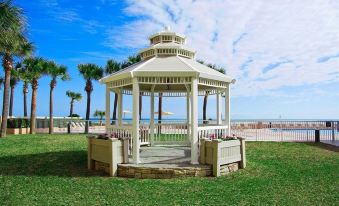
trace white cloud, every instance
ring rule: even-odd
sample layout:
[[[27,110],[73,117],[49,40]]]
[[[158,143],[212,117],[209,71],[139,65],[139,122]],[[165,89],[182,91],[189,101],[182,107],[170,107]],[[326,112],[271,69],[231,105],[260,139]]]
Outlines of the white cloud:
[[[186,35],[190,46],[197,50],[198,58],[225,66],[228,73],[237,79],[234,94],[246,96],[264,94],[270,94],[274,91],[286,86],[319,85],[330,82],[339,82],[339,60],[336,56],[339,52],[339,1],[331,0],[318,0],[310,1],[290,0],[256,1],[244,0],[240,1],[222,0],[207,1],[201,0],[192,1],[188,0],[147,0],[143,1],[133,0],[127,0],[128,7],[124,11],[130,16],[137,17],[136,20],[119,27],[114,27],[109,30],[109,37],[106,43],[114,47],[142,48],[148,44],[147,37],[154,32],[159,31],[164,25],[170,25],[172,29]],[[325,61],[319,62],[318,59],[330,57]]]

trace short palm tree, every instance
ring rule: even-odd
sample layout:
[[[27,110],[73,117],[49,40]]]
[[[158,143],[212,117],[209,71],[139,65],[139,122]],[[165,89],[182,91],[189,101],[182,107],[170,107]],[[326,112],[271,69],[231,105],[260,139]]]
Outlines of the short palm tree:
[[[57,83],[57,79],[61,79],[63,81],[68,80],[70,79],[69,75],[67,71],[67,67],[62,65],[58,65],[54,62],[52,61],[48,61],[46,65],[47,65],[46,71],[49,76],[51,77],[50,88],[50,94],[49,113],[49,121],[50,119],[49,126],[49,134],[52,134],[53,132],[53,124],[54,126],[53,117],[53,93]]]
[[[102,122],[103,118],[105,115],[105,111],[97,110],[96,110],[93,115],[95,117],[99,117],[99,125],[102,126]]]
[[[13,108],[14,94],[15,88],[19,81],[20,81],[19,74],[19,69],[21,66],[21,64],[19,63],[17,63],[14,69],[11,70],[10,87],[11,88],[10,93],[11,91],[10,96],[9,112],[9,116],[13,116]]]
[[[30,58],[24,59],[23,64],[26,70],[27,74],[27,78],[29,79],[31,86],[32,90],[31,107],[30,120],[31,121],[30,128],[31,126],[30,131],[31,134],[35,134],[36,122],[36,100],[37,96],[38,82],[41,77],[47,73],[47,69],[48,61],[47,61],[42,58],[36,57],[34,58]]]
[[[70,110],[69,117],[71,117],[72,119],[73,115],[73,109],[74,101],[79,101],[83,98],[82,97],[81,93],[71,92],[73,91],[67,91],[66,94],[70,99],[71,97],[70,106]],[[68,133],[70,133],[71,132],[70,127],[71,126],[69,122],[68,127]]]
[[[90,117],[90,112],[91,98],[91,94],[93,90],[93,82],[91,81],[95,80],[96,81],[103,77],[103,69],[100,67],[94,64],[79,64],[78,67],[78,69],[81,75],[82,75],[86,82],[85,90],[87,94],[87,98],[86,115],[86,120],[87,120],[85,128],[85,133],[88,133],[89,129],[89,123],[88,121]]]
[[[72,117],[73,113],[73,109],[74,103],[75,101],[79,101],[83,98],[82,97],[81,93],[77,93],[72,91],[67,91],[66,94],[71,100],[70,103],[70,110],[69,117]]]
[[[118,62],[112,59],[111,59],[107,61],[105,68],[105,74],[108,75],[116,72],[122,69],[121,64]],[[113,114],[112,118],[114,122],[116,120],[117,106],[118,100],[118,96],[116,92],[114,98]]]
[[[3,109],[1,127],[1,132],[0,137],[5,137],[6,135],[7,126],[9,95],[11,71],[13,67],[13,57],[21,57],[29,55],[33,50],[32,44],[27,41],[23,34],[26,26],[24,19],[23,13],[21,9],[17,7],[12,5],[12,1],[5,1],[0,3],[0,55],[3,59],[2,64],[5,71],[4,93],[3,98]]]

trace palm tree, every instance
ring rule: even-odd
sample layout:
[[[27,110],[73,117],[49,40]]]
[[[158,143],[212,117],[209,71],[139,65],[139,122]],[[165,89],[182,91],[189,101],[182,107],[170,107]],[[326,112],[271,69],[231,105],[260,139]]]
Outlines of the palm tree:
[[[71,97],[70,106],[70,112],[69,117],[71,117],[72,119],[73,115],[73,107],[74,101],[79,101],[83,98],[82,97],[81,93],[71,92],[73,91],[67,91],[66,94],[70,99]],[[70,122],[68,125],[68,133],[72,132],[70,130]]]
[[[121,69],[123,69],[127,67],[137,63],[141,61],[141,57],[138,55],[132,55],[134,56],[129,56],[128,59],[121,64]],[[139,96],[139,120],[141,120],[142,108],[142,97],[143,93],[141,92]]]
[[[38,81],[42,76],[46,74],[48,62],[45,60],[41,58],[37,57],[33,58],[30,58],[24,59],[23,63],[26,70],[27,76],[30,82],[32,90],[31,107],[30,120],[31,118],[30,130],[30,134],[35,134],[36,122],[36,102],[38,85]]]
[[[96,110],[93,115],[95,117],[99,117],[99,122],[100,126],[102,126],[102,122],[103,118],[105,115],[105,111],[97,110]]]
[[[4,93],[3,100],[3,109],[1,127],[1,132],[0,137],[5,137],[7,128],[8,109],[9,91],[10,83],[11,71],[13,67],[13,57],[21,57],[29,55],[33,50],[32,44],[28,42],[24,35],[24,30],[26,26],[22,10],[20,8],[13,6],[11,1],[0,2],[0,54],[3,58],[3,62],[2,64],[5,71]]]
[[[209,91],[206,91],[204,96],[203,105],[203,123],[206,124],[208,123],[207,116],[207,103],[208,99]],[[209,64],[205,65],[215,70],[220,72],[221,73],[225,74],[226,73],[224,68],[216,66],[215,64]],[[200,60],[198,60],[199,63],[204,64],[204,61]]]
[[[85,129],[85,133],[88,133],[89,129],[89,123],[88,121],[90,117],[90,112],[91,98],[91,94],[93,90],[93,85],[92,81],[95,80],[97,81],[98,80],[103,77],[103,69],[100,67],[94,64],[79,64],[78,67],[78,69],[81,75],[82,75],[86,82],[85,90],[87,94],[87,99],[86,116],[86,120],[87,120]]]
[[[110,74],[114,73],[122,69],[121,64],[118,62],[112,59],[111,59],[107,61],[105,68],[105,72],[107,75]],[[113,116],[112,115],[113,123],[115,123],[116,117],[118,98],[117,92],[116,94],[115,92],[114,99]]]
[[[207,120],[207,106],[209,91],[206,91],[204,96],[203,105],[203,122],[205,125],[208,121]],[[202,60],[198,60],[196,61],[200,63],[201,64],[203,64],[215,70],[220,72],[221,73],[225,74],[226,73],[224,68],[216,66],[215,64],[204,64],[206,63]]]
[[[9,116],[13,116],[13,106],[14,94],[15,88],[17,84],[20,80],[19,75],[19,69],[21,66],[21,64],[19,63],[17,63],[14,69],[11,70],[10,87],[11,89],[9,110]]]
[[[28,88],[30,80],[29,77],[29,73],[27,71],[26,67],[25,67],[22,65],[20,65],[19,72],[19,77],[22,82],[23,80],[23,91],[22,89],[23,95],[24,113],[24,117],[27,117],[27,98]]]
[[[50,77],[51,77],[50,88],[50,95],[49,114],[49,121],[50,119],[49,126],[49,134],[52,134],[53,132],[53,93],[57,83],[57,79],[59,78],[63,81],[68,80],[70,79],[69,75],[67,72],[67,67],[62,65],[58,66],[55,62],[51,61],[48,61],[47,64],[47,72]]]
[[[73,105],[75,101],[79,101],[83,98],[82,97],[81,93],[77,93],[72,91],[67,91],[66,94],[71,100],[70,103],[70,112],[69,117],[72,117],[73,113]]]

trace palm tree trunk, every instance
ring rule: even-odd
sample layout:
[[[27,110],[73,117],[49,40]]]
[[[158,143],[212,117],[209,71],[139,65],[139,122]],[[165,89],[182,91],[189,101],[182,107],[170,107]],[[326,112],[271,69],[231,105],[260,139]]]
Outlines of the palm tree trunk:
[[[50,87],[50,102],[49,107],[50,105],[49,110],[49,122],[50,120],[49,129],[49,134],[53,134],[54,131],[53,130],[54,123],[53,118],[53,92],[56,85],[56,81],[54,78],[51,82]]]
[[[114,98],[114,102],[113,113],[113,117],[112,115],[113,122],[111,123],[115,124],[116,122],[116,117],[117,109],[118,99],[118,95],[119,94],[115,93]]]
[[[158,106],[158,126],[159,124],[158,129],[158,134],[161,134],[161,127],[162,111],[162,93],[159,93]]]
[[[85,133],[87,134],[89,131],[89,123],[90,113],[91,97],[91,92],[89,91],[87,91],[87,101],[86,114],[86,118],[87,122],[86,120]]]
[[[208,120],[207,122],[207,116],[206,112],[207,108],[208,92],[206,92],[204,97],[203,106],[203,123],[206,124],[207,124]]]
[[[26,83],[24,83],[23,90],[24,104],[24,117],[27,117],[27,98],[28,88],[28,84]]]
[[[74,99],[71,99],[70,106],[70,112],[69,117],[72,118],[73,112],[73,107]],[[68,123],[67,130],[68,134],[72,133],[71,132],[71,123]]]
[[[11,71],[13,66],[13,61],[11,57],[7,55],[4,55],[3,60],[3,68],[5,68],[5,81],[4,86],[3,105],[2,117],[1,128],[1,132],[0,137],[6,137],[7,124],[8,112],[8,100],[9,96],[10,80]]]
[[[70,112],[69,116],[72,117],[73,113],[73,107],[74,99],[72,99],[70,103]]]
[[[14,92],[14,88],[16,87],[12,86],[11,87],[10,101],[9,110],[9,115],[10,117],[13,116],[13,104]]]
[[[36,124],[36,100],[37,94],[38,82],[35,78],[32,82],[32,91],[31,108],[31,112],[30,116],[31,120],[30,130],[30,134],[35,134]]]

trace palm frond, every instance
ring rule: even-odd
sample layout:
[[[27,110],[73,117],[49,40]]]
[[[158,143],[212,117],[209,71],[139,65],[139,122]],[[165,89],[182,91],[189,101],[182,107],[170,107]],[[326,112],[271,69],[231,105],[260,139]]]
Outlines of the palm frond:
[[[102,78],[103,76],[103,72],[104,72],[102,68],[94,64],[90,64],[90,63],[88,64],[80,64],[78,65],[78,69],[80,73],[83,77],[85,80],[89,81],[94,80],[98,80]]]
[[[70,98],[76,101],[80,101],[82,98],[82,97],[81,93],[79,93],[68,90],[67,92],[66,90],[66,95]]]

